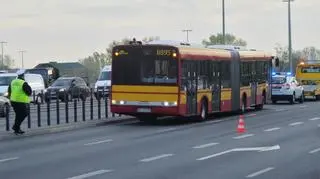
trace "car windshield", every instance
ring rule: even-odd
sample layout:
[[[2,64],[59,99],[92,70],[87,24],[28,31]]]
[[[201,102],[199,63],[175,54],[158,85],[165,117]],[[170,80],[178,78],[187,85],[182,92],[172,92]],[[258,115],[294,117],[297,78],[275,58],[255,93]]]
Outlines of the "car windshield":
[[[1,76],[0,79],[0,86],[9,86],[12,80],[13,80],[17,77],[13,76]]]
[[[66,86],[70,86],[71,82],[71,79],[59,79],[55,81],[52,85],[54,87]]]
[[[282,84],[286,83],[287,79],[286,81],[286,77],[278,76],[276,77],[272,77],[272,84]]]
[[[98,79],[99,81],[110,80],[111,78],[111,71],[105,71],[101,72],[101,73]]]

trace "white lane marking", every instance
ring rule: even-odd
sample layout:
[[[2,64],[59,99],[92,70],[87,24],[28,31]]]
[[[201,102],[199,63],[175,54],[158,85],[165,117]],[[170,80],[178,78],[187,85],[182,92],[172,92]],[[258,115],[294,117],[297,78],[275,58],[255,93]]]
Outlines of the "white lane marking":
[[[266,168],[262,170],[258,171],[247,176],[246,178],[252,178],[260,175],[270,171],[275,169],[272,167],[268,167],[270,168]]]
[[[285,111],[285,109],[277,109],[274,111],[278,112]]]
[[[303,122],[297,122],[289,124],[289,126],[295,126],[303,124]]]
[[[113,171],[111,170],[99,170],[97,171],[91,172],[76,176],[67,178],[68,179],[83,179],[91,177],[98,175],[104,174],[105,173],[109,173]]]
[[[316,149],[315,149],[309,152],[311,154],[315,153],[320,151],[320,148]]]
[[[167,129],[157,130],[156,133],[170,132],[171,131],[176,130],[176,128],[169,128]]]
[[[211,155],[196,159],[199,161],[205,160],[216,157],[229,153],[234,151],[232,150],[229,150],[225,151]]]
[[[232,138],[234,139],[241,139],[249,137],[254,136],[254,134],[244,134],[246,135],[242,135],[234,137]]]
[[[19,157],[14,157],[10,158],[0,159],[0,163],[1,163],[5,162],[19,159]]]
[[[308,106],[305,105],[301,105],[300,108],[304,108]]]
[[[320,120],[320,117],[315,117],[308,120],[312,121],[319,120]]]
[[[205,144],[192,147],[195,149],[200,149],[213,146],[220,144],[218,143],[207,143],[209,144]]]
[[[222,122],[224,120],[213,120],[209,121],[205,122],[205,123],[209,124]],[[229,119],[224,119],[227,120]]]
[[[224,151],[222,152],[207,156],[200,158],[196,159],[199,161],[205,160],[216,157],[229,153],[234,152],[245,152],[250,151],[265,152],[269,151],[278,150],[280,149],[280,146],[279,145],[275,145],[273,146],[259,147],[243,148],[237,148],[229,150]]]
[[[175,154],[164,154],[156,156],[148,158],[146,158],[139,161],[141,162],[149,162],[160,159],[173,156]]]
[[[270,128],[263,131],[268,132],[279,130],[281,128],[278,127],[274,127],[276,128]]]
[[[89,143],[83,144],[86,146],[96,145],[99,144],[111,142],[114,140],[111,139],[106,139],[108,140],[103,140]]]

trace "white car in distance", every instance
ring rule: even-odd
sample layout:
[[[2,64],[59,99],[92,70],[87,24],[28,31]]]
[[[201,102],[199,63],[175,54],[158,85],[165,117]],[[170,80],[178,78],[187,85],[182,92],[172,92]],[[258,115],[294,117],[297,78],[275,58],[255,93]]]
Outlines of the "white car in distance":
[[[303,104],[304,100],[304,89],[302,85],[297,82],[296,77],[292,76],[290,72],[286,73],[274,73],[272,74],[271,89],[271,99],[273,104],[277,103],[277,101],[288,101],[292,104],[293,104],[297,101],[298,101]]]

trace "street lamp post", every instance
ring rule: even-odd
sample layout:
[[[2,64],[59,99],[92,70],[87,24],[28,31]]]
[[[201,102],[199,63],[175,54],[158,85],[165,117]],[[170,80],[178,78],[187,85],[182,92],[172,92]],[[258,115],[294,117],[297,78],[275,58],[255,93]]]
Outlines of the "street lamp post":
[[[191,29],[185,29],[183,30],[182,31],[182,32],[186,32],[187,40],[188,43],[189,41],[189,32],[193,32],[192,31]]]
[[[222,0],[222,26],[223,40],[223,41],[224,46],[226,41],[225,38],[225,0]]]
[[[23,54],[27,51],[23,50],[20,50],[19,53],[21,53],[21,63],[23,69],[24,67],[24,58]]]
[[[290,67],[290,72],[293,72],[293,68],[292,55],[292,37],[291,32],[292,34],[291,29],[291,2],[295,0],[283,0],[283,2],[287,2],[288,4],[288,55]]]
[[[7,42],[3,41],[0,42],[1,44],[1,49],[2,55],[1,53],[2,58],[1,59],[1,67],[4,71],[4,44],[7,44]]]

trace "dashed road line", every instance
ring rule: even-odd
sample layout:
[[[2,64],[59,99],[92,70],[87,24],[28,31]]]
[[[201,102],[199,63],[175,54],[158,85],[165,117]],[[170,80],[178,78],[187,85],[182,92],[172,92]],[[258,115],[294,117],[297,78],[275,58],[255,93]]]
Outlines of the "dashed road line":
[[[297,122],[289,124],[289,126],[295,126],[303,124],[303,122]]]
[[[320,117],[315,117],[308,120],[313,121],[320,120]]]
[[[0,159],[0,163],[2,163],[10,161],[19,159],[19,157],[14,157],[10,158]]]
[[[234,137],[232,138],[234,139],[241,139],[254,136],[254,134],[244,134],[246,135],[242,135]]]
[[[285,109],[277,109],[274,111],[278,112],[285,111]]]
[[[245,117],[254,117],[258,115],[256,114],[250,114]]]
[[[268,132],[270,132],[278,130],[280,130],[280,128],[278,127],[274,127],[276,128],[270,128],[263,131]]]
[[[245,177],[247,178],[251,178],[256,177],[263,174],[268,172],[272,170],[274,170],[274,168],[272,167],[268,167],[270,168],[266,168],[262,170],[256,172],[248,175],[248,176]]]
[[[199,161],[205,160],[216,157],[229,153],[234,151],[232,150],[228,150],[226,151],[225,151],[211,155],[203,157],[196,159]]]
[[[163,154],[161,155],[156,156],[148,158],[146,158],[139,161],[141,162],[149,162],[160,159],[170,157],[174,155],[175,154]]]
[[[83,179],[91,177],[98,175],[102,175],[103,174],[112,172],[114,170],[100,170],[92,172],[91,172],[76,176],[68,178],[66,179]]]
[[[200,149],[209,147],[214,146],[220,144],[218,143],[207,143],[209,144],[205,144],[192,147],[195,149]]]
[[[207,124],[211,124],[214,123],[212,124],[217,123],[224,121],[227,121],[229,119],[224,119],[226,120],[214,120],[204,122]]]
[[[157,130],[156,133],[161,133],[168,132],[176,130],[176,128],[167,128],[169,129],[165,129]]]
[[[301,105],[300,108],[304,108],[308,106],[305,105]]]
[[[114,140],[111,139],[106,139],[108,140],[103,140],[89,143],[83,144],[86,146],[88,146],[100,144],[111,142]]]
[[[316,153],[320,151],[320,148],[316,148],[318,149],[315,149],[309,152],[309,154],[311,154]]]

